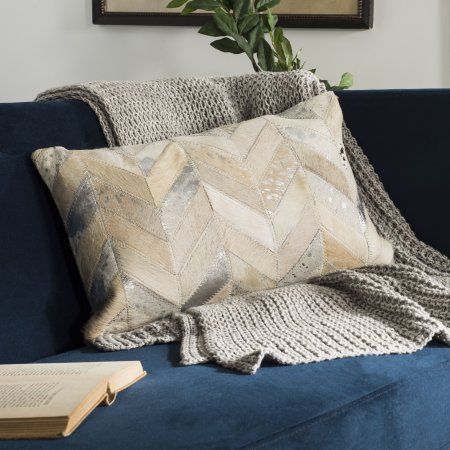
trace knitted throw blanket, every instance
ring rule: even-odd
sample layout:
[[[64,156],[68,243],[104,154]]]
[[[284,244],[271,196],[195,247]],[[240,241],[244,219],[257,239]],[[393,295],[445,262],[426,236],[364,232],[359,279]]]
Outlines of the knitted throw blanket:
[[[273,290],[232,297],[220,303],[196,307],[172,317],[154,322],[131,332],[103,335],[94,343],[103,350],[122,350],[160,342],[181,341],[182,364],[195,364],[210,361],[247,373],[254,373],[266,356],[281,364],[296,364],[350,356],[413,352],[423,347],[433,338],[450,345],[450,259],[418,240],[387,194],[369,162],[348,129],[344,126],[344,143],[362,198],[379,233],[393,244],[395,251],[395,264],[391,266],[375,266],[329,274],[305,284],[297,284]],[[51,100],[65,98],[79,99],[88,103],[97,115],[109,146],[139,144],[193,133],[267,114],[276,114],[323,91],[323,87],[317,78],[305,70],[287,73],[266,73],[226,78],[180,79],[145,82],[96,82],[56,89],[41,94],[37,100]]]

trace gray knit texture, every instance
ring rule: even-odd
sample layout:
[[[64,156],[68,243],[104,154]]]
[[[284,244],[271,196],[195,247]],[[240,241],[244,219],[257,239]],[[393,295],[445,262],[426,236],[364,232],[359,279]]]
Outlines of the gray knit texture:
[[[230,298],[220,303],[196,307],[172,317],[154,322],[133,331],[117,334],[102,334],[94,343],[102,350],[124,350],[160,342],[181,341],[181,362],[187,365],[213,361],[225,367],[247,373],[255,373],[265,357],[282,364],[299,364],[352,356],[413,352],[423,348],[433,337],[450,346],[450,259],[417,239],[403,217],[390,199],[374,170],[348,129],[344,126],[344,143],[362,198],[379,233],[393,244],[395,251],[395,264],[390,266],[375,266],[337,272],[300,284]],[[176,79],[145,82],[96,82],[50,90],[40,95],[37,100],[76,98],[88,103],[97,115],[109,146],[145,143],[199,132],[267,114],[277,114],[324,91],[323,85],[308,71],[297,71],[285,73],[265,73],[225,78]]]

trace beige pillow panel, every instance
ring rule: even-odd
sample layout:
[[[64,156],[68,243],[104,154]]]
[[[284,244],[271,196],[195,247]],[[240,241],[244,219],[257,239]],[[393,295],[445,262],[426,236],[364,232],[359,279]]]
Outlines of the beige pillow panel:
[[[266,289],[301,281],[335,270],[373,264],[389,264],[393,258],[392,246],[379,236],[358,196],[356,185],[342,142],[342,114],[335,94],[325,93],[276,116],[266,116],[196,135],[143,145],[94,150],[72,151],[57,147],[35,151],[33,159],[54,198],[64,222],[79,269],[94,312],[85,330],[87,338],[91,340],[104,332],[123,332],[189,307],[220,300],[235,293]]]

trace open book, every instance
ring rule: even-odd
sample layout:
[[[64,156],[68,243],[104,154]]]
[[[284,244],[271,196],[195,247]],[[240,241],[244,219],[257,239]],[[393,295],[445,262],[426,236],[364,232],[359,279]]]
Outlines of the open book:
[[[37,438],[50,438],[70,435],[95,407],[101,404],[110,405],[114,400],[117,393],[134,383],[146,375],[139,361],[125,361],[121,362],[108,362],[0,365],[0,439]]]

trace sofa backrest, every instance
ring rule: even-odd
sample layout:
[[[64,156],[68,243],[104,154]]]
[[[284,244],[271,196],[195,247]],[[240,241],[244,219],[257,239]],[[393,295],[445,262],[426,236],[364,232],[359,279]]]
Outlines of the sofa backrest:
[[[450,211],[448,207],[450,194],[450,89],[425,89],[423,90],[387,90],[347,91],[338,94],[347,124],[373,165],[391,198],[409,223],[417,237],[446,255],[450,257]]]
[[[30,160],[30,153],[38,148],[60,145],[70,149],[87,149],[106,146],[105,140],[95,115],[87,105],[75,100],[35,103],[0,104],[0,363],[28,362],[82,345],[81,328],[89,314],[88,303],[59,216],[51,198]],[[404,214],[419,237],[450,256],[450,213],[447,208],[450,191],[450,130],[447,112],[450,108],[450,89],[426,91],[350,91],[339,93],[346,121],[374,165],[391,196]]]
[[[16,103],[0,105],[0,336],[0,363],[28,362],[81,345],[80,325],[86,321],[89,313],[88,305],[63,228],[52,200],[30,159],[31,152],[38,148],[60,145],[70,148],[92,148],[106,146],[105,141],[95,115],[86,104],[78,101],[57,101],[45,103]]]

